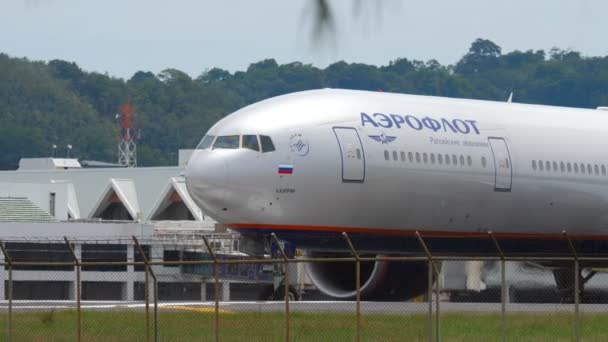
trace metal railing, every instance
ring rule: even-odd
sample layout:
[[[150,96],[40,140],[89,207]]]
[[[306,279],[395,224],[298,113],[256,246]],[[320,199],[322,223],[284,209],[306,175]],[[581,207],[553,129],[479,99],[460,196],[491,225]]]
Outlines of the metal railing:
[[[608,262],[606,257],[579,256],[571,240],[564,231],[563,236],[570,249],[571,256],[506,256],[496,238],[491,232],[487,234],[496,248],[496,256],[433,255],[421,233],[416,234],[425,255],[409,256],[362,256],[356,249],[347,233],[342,234],[352,256],[315,258],[307,257],[288,258],[277,237],[273,233],[272,238],[279,248],[279,255],[274,258],[261,258],[223,259],[216,255],[208,239],[203,236],[203,241],[211,258],[206,260],[155,261],[150,258],[136,237],[131,238],[133,245],[141,257],[142,261],[83,261],[68,238],[64,239],[73,261],[16,261],[3,241],[0,246],[5,260],[0,265],[5,269],[6,279],[0,279],[5,285],[4,301],[0,311],[0,319],[7,323],[0,322],[0,339],[11,341],[37,339],[33,331],[23,331],[23,324],[15,325],[15,320],[27,321],[29,316],[47,312],[53,316],[59,311],[75,314],[75,318],[67,315],[67,320],[74,319],[74,324],[68,329],[60,329],[56,334],[64,334],[78,341],[103,339],[87,331],[92,329],[95,321],[108,309],[82,305],[83,267],[100,266],[144,267],[144,294],[142,312],[135,303],[132,309],[124,305],[116,305],[109,309],[116,313],[125,313],[124,320],[143,317],[141,325],[144,333],[134,332],[132,336],[123,336],[125,340],[135,340],[158,341],[167,329],[187,329],[182,326],[160,325],[164,315],[177,315],[176,310],[194,311],[211,307],[213,310],[200,310],[206,323],[209,315],[213,316],[212,325],[199,330],[201,339],[222,341],[224,332],[238,331],[238,318],[252,326],[250,330],[245,329],[250,335],[241,339],[266,339],[265,335],[256,336],[255,324],[275,319],[276,314],[282,315],[283,327],[280,339],[287,341],[308,339],[302,331],[303,320],[311,319],[325,308],[323,303],[315,302],[318,308],[308,313],[290,300],[289,265],[301,263],[353,263],[355,267],[355,291],[353,329],[343,329],[343,335],[335,336],[334,340],[374,340],[365,333],[372,326],[364,321],[366,314],[365,310],[371,304],[361,301],[362,263],[377,262],[428,262],[428,288],[424,300],[428,306],[425,313],[392,311],[386,314],[373,312],[381,318],[391,319],[395,316],[413,320],[418,319],[427,323],[425,336],[417,336],[428,341],[441,341],[445,319],[442,307],[449,305],[442,300],[442,290],[440,286],[441,269],[440,263],[448,261],[478,261],[495,262],[500,265],[500,327],[496,327],[496,337],[505,342],[509,334],[508,286],[506,270],[508,262],[549,262],[572,263],[573,291],[572,304],[557,304],[556,311],[573,309],[571,322],[573,331],[572,339],[579,341],[583,336],[581,328],[580,262]],[[282,310],[272,309],[242,310],[227,310],[231,303],[222,299],[220,269],[221,265],[236,265],[241,264],[269,264],[281,266],[284,271]],[[53,302],[46,306],[28,306],[31,302],[21,300],[15,307],[15,267],[42,266],[49,267],[72,266],[75,274],[74,299],[66,302]],[[213,268],[213,302],[207,302],[202,298],[199,305],[193,303],[180,307],[159,300],[159,281],[155,269],[164,266],[183,266],[187,265],[207,265]],[[345,324],[351,319],[341,314],[324,314],[327,319],[339,320]],[[608,311],[608,304],[605,309],[593,307],[598,312]],[[228,326],[222,325],[223,318],[232,323]],[[121,322],[105,323],[106,325],[115,323],[118,330]],[[409,334],[406,328],[399,334]],[[269,329],[277,330],[278,323]],[[180,339],[189,340],[187,336],[182,335]],[[480,317],[471,315],[471,321]],[[409,302],[403,305],[415,305]]]

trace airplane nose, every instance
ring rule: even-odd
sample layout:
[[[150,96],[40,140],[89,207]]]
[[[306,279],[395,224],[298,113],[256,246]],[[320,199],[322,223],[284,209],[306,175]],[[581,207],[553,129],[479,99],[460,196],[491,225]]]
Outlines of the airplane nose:
[[[217,219],[217,214],[225,203],[227,176],[227,168],[225,160],[220,154],[209,151],[195,151],[195,153],[189,162],[185,173],[186,185],[191,197],[199,207],[207,214]]]

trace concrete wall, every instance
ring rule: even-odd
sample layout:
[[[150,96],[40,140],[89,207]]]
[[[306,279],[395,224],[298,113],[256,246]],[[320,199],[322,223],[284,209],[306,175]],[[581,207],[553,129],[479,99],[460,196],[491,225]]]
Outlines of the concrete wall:
[[[146,223],[122,222],[79,222],[74,222],[37,223],[23,222],[8,222],[0,224],[0,239],[7,240],[18,238],[18,240],[29,240],[54,239],[63,240],[64,237],[74,237],[80,239],[95,237],[99,238],[116,239],[120,237],[127,238],[134,236],[144,238],[151,238],[154,233],[153,226]]]

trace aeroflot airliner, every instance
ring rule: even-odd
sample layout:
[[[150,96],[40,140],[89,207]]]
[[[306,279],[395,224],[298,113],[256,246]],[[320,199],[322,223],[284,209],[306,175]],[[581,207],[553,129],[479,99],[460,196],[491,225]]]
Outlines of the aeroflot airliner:
[[[417,231],[427,240],[433,253],[497,253],[486,232],[491,230],[508,253],[531,252],[549,254],[570,253],[561,233],[566,231],[580,253],[603,253],[608,249],[608,172],[608,112],[596,110],[346,90],[324,89],[275,97],[246,107],[222,119],[207,132],[190,160],[186,173],[187,186],[192,197],[205,213],[253,241],[261,241],[271,233],[313,255],[350,253],[340,233],[348,232],[358,250],[370,254],[399,254],[420,252]],[[426,264],[377,262],[364,268],[365,281],[362,288],[367,299],[407,298],[422,292],[426,284]],[[354,276],[350,268],[335,263],[311,267],[313,281],[326,293],[339,298],[354,296]]]

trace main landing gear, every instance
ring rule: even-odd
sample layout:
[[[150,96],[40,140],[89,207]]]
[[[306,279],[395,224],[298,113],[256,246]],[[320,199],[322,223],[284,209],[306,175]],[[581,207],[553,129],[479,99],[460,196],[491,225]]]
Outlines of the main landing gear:
[[[556,282],[557,288],[561,298],[561,303],[575,303],[575,295],[574,268],[570,267],[571,268],[561,268],[553,270],[553,274]],[[579,277],[579,296],[580,302],[585,302],[585,297],[584,288],[586,283],[598,273],[592,270],[588,272],[584,277],[582,269],[577,276]]]

